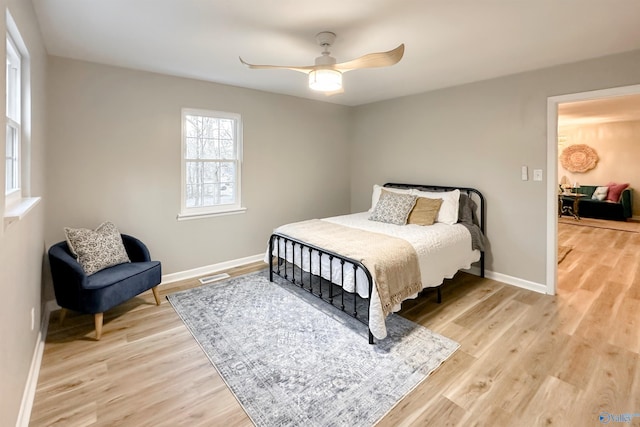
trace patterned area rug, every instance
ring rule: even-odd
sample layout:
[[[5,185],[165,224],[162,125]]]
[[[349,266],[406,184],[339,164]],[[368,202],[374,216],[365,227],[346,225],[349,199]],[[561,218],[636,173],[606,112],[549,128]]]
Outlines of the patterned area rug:
[[[387,321],[389,337],[369,346],[365,325],[328,305],[323,309],[316,308],[312,302],[317,299],[287,283],[269,283],[266,270],[232,279],[172,294],[168,299],[252,420],[258,426],[372,426],[454,352],[459,344],[397,315],[390,315]]]

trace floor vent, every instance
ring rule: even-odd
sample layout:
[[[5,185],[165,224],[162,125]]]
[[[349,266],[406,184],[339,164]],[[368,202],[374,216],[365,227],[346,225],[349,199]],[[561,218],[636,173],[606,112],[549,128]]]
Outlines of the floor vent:
[[[230,277],[230,275],[225,273],[220,273],[222,274],[218,274],[201,278],[199,280],[201,284],[208,284],[217,281],[225,279]]]

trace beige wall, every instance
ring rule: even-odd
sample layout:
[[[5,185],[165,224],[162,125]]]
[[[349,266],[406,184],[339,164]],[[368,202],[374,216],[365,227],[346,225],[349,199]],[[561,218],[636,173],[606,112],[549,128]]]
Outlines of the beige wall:
[[[490,243],[487,255],[487,269],[501,274],[540,284],[546,284],[546,211],[554,207],[547,205],[546,190],[547,122],[547,97],[640,83],[640,51],[628,53],[505,77],[357,107],[355,112],[351,167],[352,211],[359,211],[368,208],[372,184],[390,181],[402,181],[415,183],[472,186],[482,191],[487,199],[487,235]],[[528,165],[530,173],[534,168],[545,170],[543,182],[521,181],[521,165]]]
[[[41,281],[44,246],[44,218],[45,200],[21,220],[7,227],[0,226],[0,292],[2,296],[2,308],[0,312],[0,397],[0,426],[11,426],[16,424],[21,402],[39,331],[41,311]],[[16,0],[2,0],[0,4],[1,11],[8,7],[16,23],[30,55],[31,93],[30,104],[25,107],[31,111],[31,116],[23,117],[23,144],[31,144],[30,174],[24,195],[44,196],[46,117],[45,103],[46,84],[46,55],[36,22],[36,18],[30,1]],[[0,182],[4,189],[4,162],[0,163]],[[31,309],[35,312],[35,329],[31,329]],[[0,32],[5,33],[5,19],[0,19]],[[5,102],[2,101],[0,114],[4,117]],[[0,74],[0,81],[5,81],[4,66]],[[1,198],[0,212],[4,213],[4,198]],[[4,151],[4,132],[2,132],[2,147]],[[6,45],[1,42],[2,56]]]
[[[303,219],[349,213],[348,141],[351,112],[347,107],[205,82],[52,57],[50,61],[49,134],[51,141],[47,179],[49,199],[46,227],[47,245],[62,240],[64,226],[95,228],[105,220],[113,221],[122,231],[139,237],[149,246],[152,256],[163,262],[163,274],[173,273],[258,254],[265,251],[270,232],[280,224]],[[242,173],[242,199],[247,211],[243,214],[185,221],[176,221],[180,206],[180,184],[181,110],[183,106],[239,113],[243,119],[244,157]]]
[[[565,141],[559,148],[558,153],[561,154],[562,150],[570,145],[585,144],[594,149],[598,154],[599,160],[595,168],[584,173],[576,173],[570,172],[563,168],[561,162],[558,163],[558,183],[564,175],[573,183],[577,182],[584,185],[605,185],[609,182],[629,183],[633,190],[633,216],[640,216],[640,159],[640,121],[625,121],[573,126],[559,126],[559,133]]]

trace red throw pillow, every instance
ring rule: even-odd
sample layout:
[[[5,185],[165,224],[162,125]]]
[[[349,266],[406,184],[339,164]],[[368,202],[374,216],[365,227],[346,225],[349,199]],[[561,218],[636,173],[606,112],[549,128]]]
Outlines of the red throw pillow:
[[[627,183],[623,184],[618,184],[611,182],[606,185],[609,189],[606,200],[614,202],[619,202],[620,197],[622,192],[631,184]]]

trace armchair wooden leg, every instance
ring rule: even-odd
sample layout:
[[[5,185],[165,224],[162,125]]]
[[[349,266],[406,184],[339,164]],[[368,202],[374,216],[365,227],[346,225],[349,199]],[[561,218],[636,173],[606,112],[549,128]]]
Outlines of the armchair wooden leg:
[[[158,291],[157,286],[154,287],[150,289],[152,290],[157,306],[161,304],[161,302]]]
[[[94,317],[95,328],[96,332],[96,340],[101,340],[103,321],[103,313],[96,313]]]
[[[61,308],[59,316],[59,324],[61,327],[65,319],[67,313],[67,309],[63,308]]]

